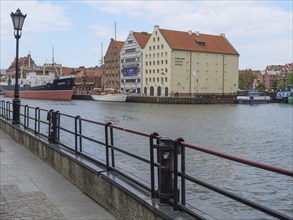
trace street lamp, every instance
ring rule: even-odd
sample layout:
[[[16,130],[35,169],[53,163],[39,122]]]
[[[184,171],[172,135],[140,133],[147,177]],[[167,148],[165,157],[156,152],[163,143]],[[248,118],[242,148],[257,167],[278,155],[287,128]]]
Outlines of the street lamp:
[[[13,109],[13,118],[12,123],[15,124],[19,124],[20,122],[20,108],[19,89],[18,79],[19,75],[18,57],[19,51],[19,40],[21,36],[22,32],[22,27],[24,23],[26,16],[21,13],[20,9],[16,9],[18,10],[14,13],[12,11],[10,15],[11,16],[14,28],[14,35],[16,39],[16,52],[15,75],[15,85],[14,90]]]

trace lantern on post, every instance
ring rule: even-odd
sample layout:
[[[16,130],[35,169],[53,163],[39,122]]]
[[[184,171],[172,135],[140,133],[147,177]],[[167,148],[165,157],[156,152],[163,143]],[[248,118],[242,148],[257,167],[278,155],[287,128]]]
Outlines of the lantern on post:
[[[19,89],[19,85],[18,81],[19,75],[19,66],[18,62],[19,50],[19,40],[21,36],[22,32],[22,29],[26,15],[23,15],[20,9],[16,9],[18,10],[15,13],[11,12],[10,16],[11,16],[14,28],[14,35],[16,39],[16,49],[15,68],[15,83],[14,90],[13,109],[13,118],[12,123],[15,124],[19,124],[20,122],[20,108]]]

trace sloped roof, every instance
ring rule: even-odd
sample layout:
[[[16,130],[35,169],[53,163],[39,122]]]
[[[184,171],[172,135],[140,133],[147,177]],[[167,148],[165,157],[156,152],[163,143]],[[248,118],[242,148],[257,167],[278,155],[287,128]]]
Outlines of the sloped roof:
[[[150,34],[146,32],[133,32],[133,35],[138,43],[140,47],[141,48],[143,49],[147,43],[151,35],[152,34]]]
[[[121,41],[114,41],[114,43],[118,53],[120,53],[121,50],[125,42]]]
[[[177,31],[171,30],[159,29],[161,33],[171,48],[175,50],[195,51],[202,52],[206,52],[219,53],[239,55],[239,54],[236,50],[226,38],[222,35],[211,35],[199,33],[198,34],[189,32]]]

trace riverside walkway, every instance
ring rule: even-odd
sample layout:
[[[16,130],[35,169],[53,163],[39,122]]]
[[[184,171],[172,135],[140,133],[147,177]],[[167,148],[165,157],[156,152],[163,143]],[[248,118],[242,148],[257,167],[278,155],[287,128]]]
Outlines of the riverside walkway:
[[[41,220],[45,219],[50,220],[107,220],[116,219],[113,215],[69,182],[53,169],[25,148],[16,142],[0,129],[0,220]]]

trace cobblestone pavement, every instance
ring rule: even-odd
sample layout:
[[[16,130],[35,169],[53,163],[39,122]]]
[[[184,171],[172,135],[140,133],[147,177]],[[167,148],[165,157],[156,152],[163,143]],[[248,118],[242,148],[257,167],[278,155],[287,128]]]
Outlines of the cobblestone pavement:
[[[15,185],[5,185],[0,187],[0,219],[6,220],[19,219],[27,220],[34,219],[46,219],[50,220],[52,219],[61,220],[65,220],[66,218],[46,196],[43,192],[28,192],[24,193]]]
[[[22,146],[18,144],[0,129],[0,219],[3,220],[88,220],[111,220],[115,219],[113,215],[93,200],[87,196],[69,182],[50,167]]]

